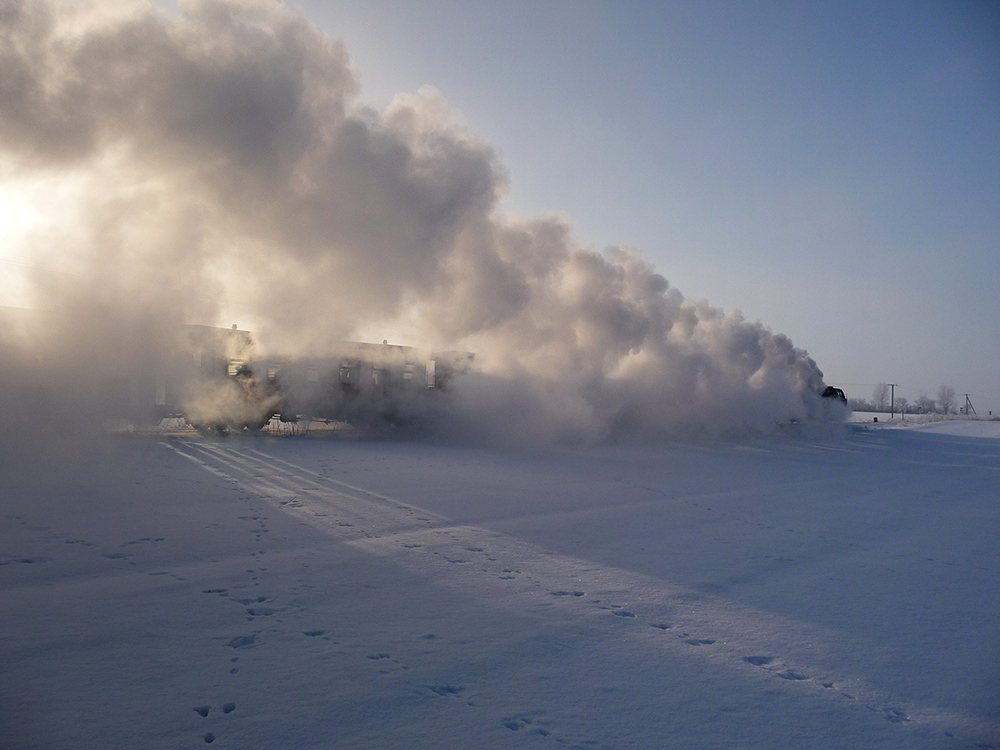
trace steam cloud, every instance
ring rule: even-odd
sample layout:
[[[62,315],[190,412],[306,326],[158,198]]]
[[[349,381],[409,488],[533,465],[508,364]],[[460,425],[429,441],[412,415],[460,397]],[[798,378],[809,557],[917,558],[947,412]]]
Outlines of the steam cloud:
[[[51,194],[50,221],[24,240],[35,307],[61,312],[33,332],[7,326],[0,372],[9,401],[43,411],[74,405],[100,410],[108,385],[132,368],[168,366],[180,323],[230,323],[220,317],[236,303],[267,348],[287,355],[322,350],[380,324],[406,326],[426,349],[458,348],[476,352],[480,374],[457,381],[454,399],[439,417],[450,424],[553,438],[599,439],[614,434],[771,428],[777,422],[823,418],[822,374],[807,354],[760,324],[684,298],[635,251],[620,246],[600,253],[576,240],[564,218],[507,216],[497,209],[506,184],[493,149],[468,131],[437,90],[398,95],[383,113],[363,105],[347,50],[296,13],[271,0],[183,0],[175,18],[140,0],[62,4],[53,0],[0,0],[0,177],[5,183]],[[17,393],[44,393],[34,401]]]

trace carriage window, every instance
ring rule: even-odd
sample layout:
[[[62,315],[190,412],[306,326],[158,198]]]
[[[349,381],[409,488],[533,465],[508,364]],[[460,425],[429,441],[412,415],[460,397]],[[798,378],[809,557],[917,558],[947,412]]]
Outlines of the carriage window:
[[[342,360],[339,371],[340,383],[352,383],[357,379],[356,370],[357,362],[350,360]]]

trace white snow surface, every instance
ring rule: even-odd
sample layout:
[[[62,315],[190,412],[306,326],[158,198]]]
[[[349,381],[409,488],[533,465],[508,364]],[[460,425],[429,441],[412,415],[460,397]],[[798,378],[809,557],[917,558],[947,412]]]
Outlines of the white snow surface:
[[[1000,748],[1000,527],[1000,435],[983,427],[944,422],[903,430],[850,425],[836,432],[705,444],[621,444],[519,452],[422,442],[300,438],[93,437],[85,443],[32,439],[5,453],[0,492],[0,748],[51,748],[481,748]]]
[[[910,429],[915,429],[923,432],[930,433],[963,437],[1000,438],[1000,420],[949,420],[911,425],[905,425]]]

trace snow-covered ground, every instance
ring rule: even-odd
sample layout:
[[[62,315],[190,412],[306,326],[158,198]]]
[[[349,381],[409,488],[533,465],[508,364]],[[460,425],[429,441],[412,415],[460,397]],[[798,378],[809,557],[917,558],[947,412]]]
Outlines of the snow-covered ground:
[[[943,422],[904,430],[852,424],[835,433],[700,444],[611,445],[518,452],[429,443],[335,438],[235,439],[124,435],[62,443],[29,438],[5,454],[0,493],[0,748],[268,748],[1000,748],[1000,440],[994,423]]]
[[[899,415],[891,416],[884,413],[852,412],[851,421],[857,423],[871,423],[870,427],[897,429],[914,429],[925,432],[962,437],[975,437],[1000,438],[1000,417],[950,416],[934,414],[908,415]]]

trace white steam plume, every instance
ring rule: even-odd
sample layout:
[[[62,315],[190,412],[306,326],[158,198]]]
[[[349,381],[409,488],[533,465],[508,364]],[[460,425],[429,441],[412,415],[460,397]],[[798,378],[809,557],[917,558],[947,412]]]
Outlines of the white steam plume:
[[[823,416],[822,374],[805,352],[758,324],[685,299],[634,250],[614,247],[602,253],[578,242],[563,219],[504,216],[497,208],[505,178],[491,146],[467,131],[440,93],[430,88],[397,97],[383,113],[364,106],[346,49],[273,0],[181,0],[179,18],[169,17],[142,0],[62,3],[55,0],[0,0],[0,178],[9,187],[57,182],[63,203],[43,208],[51,214],[45,230],[21,238],[36,306],[64,313],[23,347],[8,329],[0,378],[37,385],[37,368],[73,393],[73,403],[99,409],[101,388],[135,363],[167,367],[181,322],[213,323],[234,305],[248,314],[266,347],[285,353],[318,352],[379,322],[405,321],[426,348],[460,348],[476,352],[481,374],[464,380],[442,420],[553,437],[596,439],[623,431],[650,434],[766,427]]]

